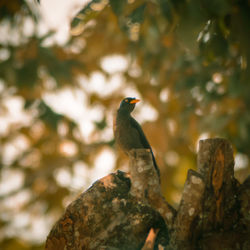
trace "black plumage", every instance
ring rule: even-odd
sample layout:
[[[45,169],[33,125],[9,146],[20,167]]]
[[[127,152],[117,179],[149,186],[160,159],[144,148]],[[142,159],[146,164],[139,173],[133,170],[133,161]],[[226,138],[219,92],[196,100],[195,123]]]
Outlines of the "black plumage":
[[[140,101],[135,98],[128,97],[123,99],[117,112],[116,119],[114,124],[114,128],[115,138],[116,142],[126,154],[132,149],[136,149],[143,148],[148,149],[151,151],[153,163],[159,177],[160,176],[160,172],[158,167],[151,147],[141,127],[137,121],[131,116],[131,112],[134,110],[136,103]]]

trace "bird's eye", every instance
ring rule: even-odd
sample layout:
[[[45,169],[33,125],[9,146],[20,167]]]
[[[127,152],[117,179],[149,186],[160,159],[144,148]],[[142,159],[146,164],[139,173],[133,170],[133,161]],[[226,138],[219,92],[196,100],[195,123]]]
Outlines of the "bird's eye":
[[[125,102],[128,102],[128,99],[125,99]]]

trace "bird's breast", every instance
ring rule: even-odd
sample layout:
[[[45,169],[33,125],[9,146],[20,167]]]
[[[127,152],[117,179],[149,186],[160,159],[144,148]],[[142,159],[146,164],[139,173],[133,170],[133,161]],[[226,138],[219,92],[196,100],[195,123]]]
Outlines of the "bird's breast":
[[[129,119],[125,119],[122,117],[120,117],[118,116],[115,123],[115,138],[116,142],[120,148],[126,152],[124,153],[128,153],[131,149],[139,148],[143,148],[143,146],[140,140],[140,138],[138,132],[132,125]]]

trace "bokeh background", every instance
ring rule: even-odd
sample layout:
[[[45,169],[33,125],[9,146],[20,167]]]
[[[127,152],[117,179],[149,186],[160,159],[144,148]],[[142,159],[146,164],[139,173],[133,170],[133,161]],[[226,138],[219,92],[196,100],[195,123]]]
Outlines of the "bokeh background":
[[[113,117],[122,98],[130,96],[142,99],[133,114],[141,124],[154,150],[161,173],[162,190],[167,200],[174,206],[178,205],[188,168],[196,169],[196,156],[199,139],[219,136],[229,139],[234,147],[235,157],[235,175],[241,183],[249,173],[250,141],[250,45],[250,2],[242,0],[195,0],[191,1],[183,0],[95,0],[91,1],[77,0],[41,0],[40,4],[34,0],[1,0],[0,5],[0,225],[0,249],[9,250],[43,249],[46,237],[53,224],[60,216],[67,205],[96,180],[118,169],[127,171],[128,160],[115,146],[112,128]]]

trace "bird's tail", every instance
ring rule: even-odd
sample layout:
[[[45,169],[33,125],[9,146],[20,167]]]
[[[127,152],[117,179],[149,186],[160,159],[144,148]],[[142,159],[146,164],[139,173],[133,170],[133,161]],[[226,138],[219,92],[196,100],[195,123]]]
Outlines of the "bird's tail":
[[[160,180],[160,171],[155,159],[152,149],[151,150],[152,158],[155,169]]]

